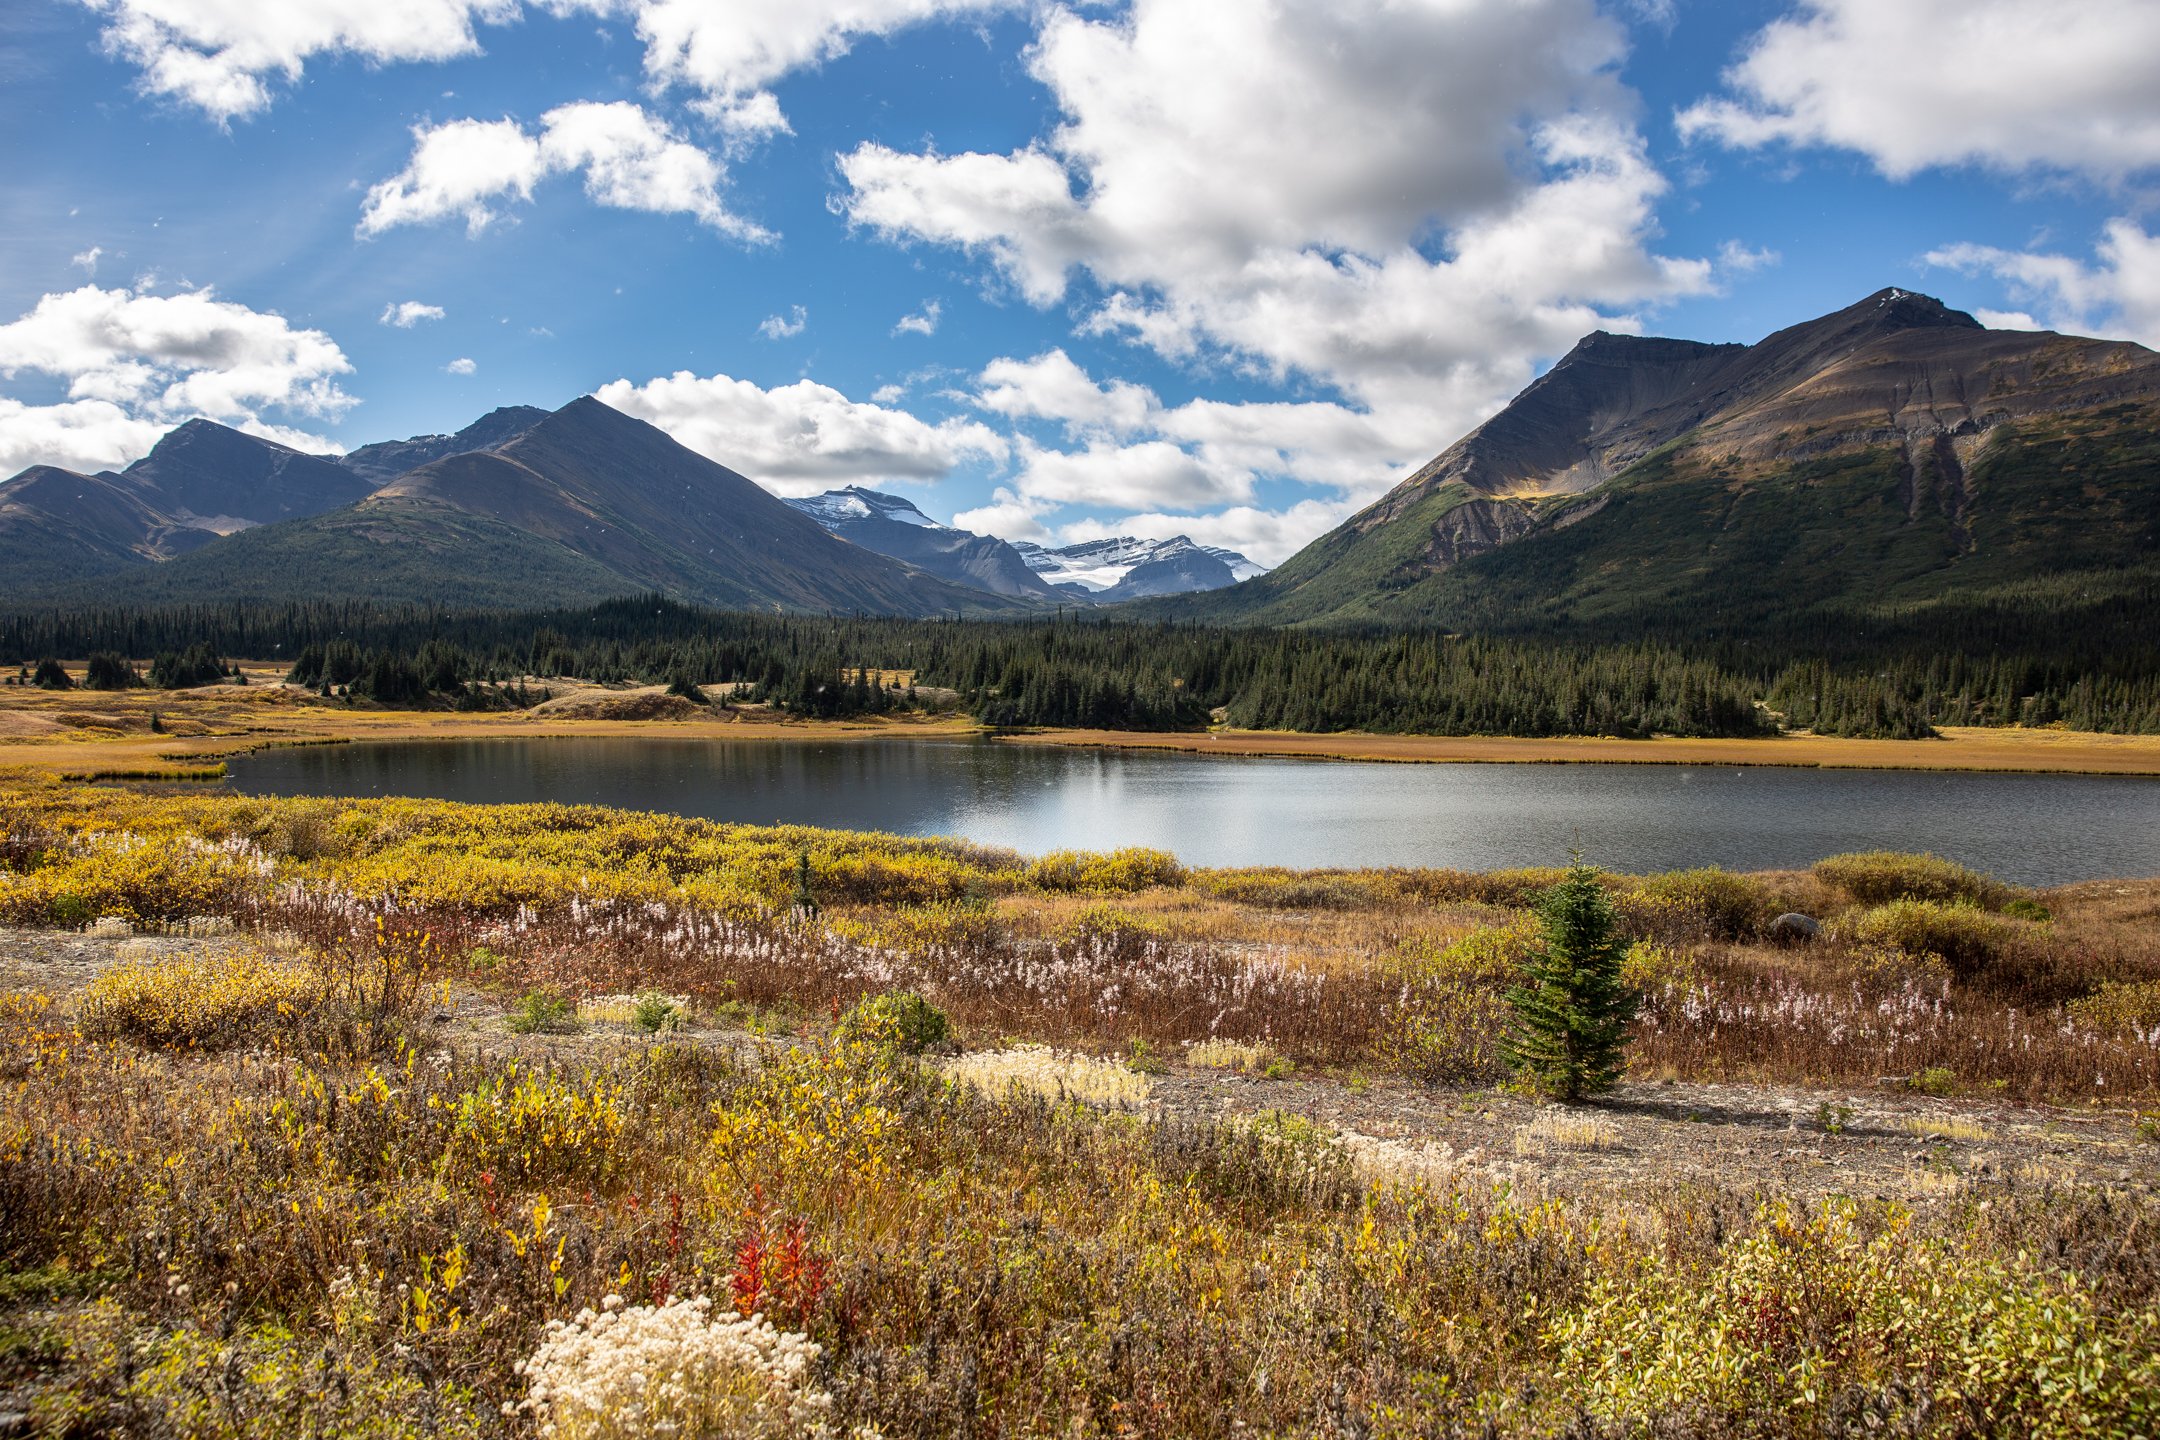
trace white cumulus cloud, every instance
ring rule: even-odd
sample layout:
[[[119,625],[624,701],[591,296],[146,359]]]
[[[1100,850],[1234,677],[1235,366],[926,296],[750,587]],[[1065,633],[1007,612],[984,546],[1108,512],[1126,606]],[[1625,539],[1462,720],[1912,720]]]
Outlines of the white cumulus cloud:
[[[576,102],[546,111],[536,132],[528,132],[517,121],[464,119],[414,128],[415,148],[404,171],[371,187],[363,204],[359,232],[374,236],[399,226],[459,218],[476,235],[501,218],[506,203],[530,201],[536,184],[552,175],[582,171],[587,195],[596,203],[615,208],[689,215],[723,233],[751,242],[771,238],[762,228],[729,212],[720,194],[726,173],[722,160],[681,138],[666,123],[631,102]]]
[[[984,368],[974,400],[981,408],[1015,419],[1046,419],[1061,423],[1070,434],[1096,429],[1127,435],[1141,429],[1161,407],[1152,389],[1123,380],[1100,385],[1060,347],[1028,359],[998,358]]]
[[[892,335],[913,334],[927,337],[935,333],[940,322],[942,309],[941,302],[935,299],[925,301],[918,310],[903,317],[893,327]]]
[[[777,314],[769,316],[757,326],[758,333],[768,339],[777,340],[792,338],[802,333],[806,327],[807,321],[806,306],[794,305],[788,318]]]
[[[318,436],[267,420],[266,410],[334,420],[356,403],[335,381],[352,367],[338,345],[323,331],[293,327],[285,318],[220,299],[208,289],[161,295],[146,290],[89,286],[43,296],[29,313],[0,328],[0,379],[33,372],[65,382],[65,402],[40,405],[0,398],[0,473],[41,462],[90,469],[124,464],[144,453],[175,422],[203,416],[319,452],[338,448]]]
[[[977,396],[994,413],[1056,419],[1084,442],[1064,460],[1027,456],[995,508],[1004,524],[1040,526],[1072,474],[1156,476],[1167,489],[1154,509],[1181,510],[1198,497],[1243,504],[1254,476],[1279,475],[1335,492],[1285,509],[1286,534],[1317,526],[1455,440],[1591,329],[1640,330],[1643,308],[1696,293],[1769,258],[1735,246],[1719,262],[1658,254],[1656,207],[1667,188],[1635,126],[1636,98],[1616,78],[1627,32],[1589,0],[1473,5],[1454,0],[1289,0],[1230,7],[1199,0],[1138,0],[1121,13],[1047,10],[1028,65],[1054,99],[1063,121],[1025,146],[1003,153],[906,152],[873,141],[842,155],[839,206],[853,224],[891,240],[965,250],[1033,305],[1074,304],[1082,333],[1123,339],[1203,370],[1223,365],[1288,384],[1314,382],[1340,399],[1239,407],[1197,403],[1149,416],[1137,387],[1094,386],[1092,399],[1048,357],[999,361]]]
[[[2056,253],[2010,250],[1964,242],[1928,252],[1923,261],[1967,274],[1989,274],[2003,282],[2013,300],[2027,307],[2026,311],[1981,311],[1983,322],[2002,328],[2050,329],[2136,341],[2160,349],[2160,237],[2149,234],[2132,219],[2118,218],[2106,222],[2092,261]]]
[[[375,64],[445,60],[479,51],[475,24],[511,22],[521,11],[515,0],[237,0],[83,0],[106,18],[102,36],[107,52],[139,66],[143,90],[185,103],[220,121],[254,115],[272,103],[274,82],[297,83],[307,63],[319,57],[350,56]]]
[[[221,123],[258,114],[274,102],[277,86],[298,84],[310,63],[349,58],[375,65],[445,61],[481,51],[481,26],[509,24],[532,12],[628,20],[644,46],[644,68],[653,87],[690,89],[709,118],[745,139],[787,130],[787,122],[770,87],[784,75],[842,56],[859,39],[889,35],[914,25],[1016,7],[1017,0],[656,0],[251,0],[81,0],[104,17],[102,36],[108,54],[137,66],[143,91],[189,105]]]
[[[103,253],[102,247],[94,245],[72,256],[70,264],[85,271],[89,275],[94,277]]]
[[[1044,506],[1085,505],[1128,510],[1157,506],[1194,510],[1251,498],[1252,475],[1234,467],[1215,467],[1178,445],[1156,439],[1123,444],[1107,440],[1090,440],[1081,450],[1067,451],[1020,447],[1021,468],[1014,486],[1020,496]]]
[[[434,321],[444,319],[446,312],[442,307],[418,301],[409,301],[387,304],[378,321],[381,325],[410,330],[424,321]]]
[[[971,398],[978,407],[1016,422],[1047,421],[1081,448],[1061,451],[1023,440],[1020,465],[993,502],[955,522],[1012,538],[1079,540],[1126,533],[1164,539],[1185,532],[1274,563],[1385,491],[1410,466],[1429,457],[1430,437],[1423,419],[1400,411],[1370,412],[1334,402],[1225,402],[1199,398],[1170,408],[1150,388],[1126,381],[1099,382],[1060,348],[1025,360],[1002,357],[984,367]],[[1270,511],[1246,503],[1267,479],[1283,479],[1333,492]],[[1140,512],[1116,519],[1057,519],[1070,506],[1122,508]]]
[[[2113,183],[2160,165],[2160,85],[2154,85],[2154,54],[2160,54],[2160,7],[2149,0],[2080,0],[2038,5],[2028,0],[1800,0],[1791,13],[1759,31],[1725,77],[1730,93],[1700,101],[1677,116],[1682,134],[1751,149],[1776,144],[1844,149],[1864,155],[1886,176],[1903,179],[1929,167],[1974,164],[2006,172],[2065,171]]]
[[[460,357],[450,361],[443,367],[446,373],[461,376],[467,376],[476,373],[478,367],[476,361],[469,357]]]
[[[806,380],[771,389],[723,374],[700,376],[684,371],[638,384],[621,378],[594,392],[604,404],[652,423],[688,447],[785,495],[811,494],[840,484],[935,480],[970,461],[1006,459],[1010,449],[1005,439],[979,422],[956,419],[932,423],[901,410],[852,400],[834,388]]]
[[[792,71],[822,64],[847,52],[858,39],[888,35],[922,23],[1013,7],[1015,0],[736,0],[721,6],[706,0],[624,0],[616,7],[630,15],[645,46],[645,69],[656,85],[689,87],[703,95],[702,105],[712,119],[739,133],[753,135],[785,130],[788,124],[769,86]]]

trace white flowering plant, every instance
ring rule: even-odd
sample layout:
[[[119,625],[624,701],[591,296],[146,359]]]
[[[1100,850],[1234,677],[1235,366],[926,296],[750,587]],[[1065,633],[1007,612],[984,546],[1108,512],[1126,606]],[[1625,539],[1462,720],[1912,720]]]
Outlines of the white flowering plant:
[[[802,1334],[780,1331],[760,1315],[715,1314],[708,1298],[674,1299],[660,1305],[629,1306],[611,1294],[598,1312],[587,1308],[570,1321],[551,1321],[540,1347],[517,1367],[528,1386],[527,1398],[505,1410],[527,1412],[548,1440],[611,1440],[658,1435],[756,1440],[795,1440],[832,1436],[832,1398],[813,1380],[812,1367],[822,1350]]]

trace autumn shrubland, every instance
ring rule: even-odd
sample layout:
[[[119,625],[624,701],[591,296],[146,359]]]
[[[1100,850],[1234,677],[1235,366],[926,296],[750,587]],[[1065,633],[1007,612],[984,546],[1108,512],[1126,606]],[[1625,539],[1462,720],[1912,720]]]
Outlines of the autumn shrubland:
[[[143,939],[77,990],[0,999],[0,1397],[49,1434],[709,1435],[2148,1435],[2160,1421],[2160,1208],[2144,1190],[2033,1178],[1946,1185],[1927,1203],[1651,1176],[1622,1190],[1568,1185],[1568,1167],[1622,1143],[1616,1111],[1546,1111],[1514,1131],[1513,1152],[1547,1179],[1498,1184],[1423,1152],[1280,1110],[1213,1119],[1156,1105],[1167,1067],[1242,1083],[1482,1092],[1504,1082],[1505,991],[1541,939],[1529,909],[1561,873],[1191,871],[1153,852],[1026,857],[960,842],[719,824],[588,808],[260,799],[23,781],[0,792],[0,925],[232,934],[174,949]],[[2059,1107],[2065,1116],[2155,1110],[2160,886],[2126,881],[2029,894],[1921,857],[1855,856],[1791,874],[1605,876],[1642,1006],[1629,1051],[1630,1081],[1891,1088]],[[544,1000],[565,1034],[513,1035],[508,1017]],[[1812,943],[1774,938],[1785,911],[1824,922]],[[817,914],[792,906],[806,858]]]

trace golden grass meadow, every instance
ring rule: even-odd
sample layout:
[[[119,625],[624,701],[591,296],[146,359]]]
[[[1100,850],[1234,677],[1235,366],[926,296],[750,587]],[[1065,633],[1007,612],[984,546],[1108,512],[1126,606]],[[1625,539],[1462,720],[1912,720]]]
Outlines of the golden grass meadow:
[[[1853,855],[1795,873],[1607,876],[1641,1005],[1622,1087],[1599,1105],[1549,1108],[1513,1091],[1498,1049],[1508,982],[1541,939],[1528,907],[1558,872],[1199,870],[1147,850],[1026,857],[957,841],[743,826],[584,807],[271,799],[69,784],[23,772],[0,798],[0,1424],[43,1435],[538,1435],[2151,1436],[2160,1420],[2160,882],[2106,882],[2031,893],[1923,856]],[[1822,919],[1812,942],[1780,935],[1784,912]]]

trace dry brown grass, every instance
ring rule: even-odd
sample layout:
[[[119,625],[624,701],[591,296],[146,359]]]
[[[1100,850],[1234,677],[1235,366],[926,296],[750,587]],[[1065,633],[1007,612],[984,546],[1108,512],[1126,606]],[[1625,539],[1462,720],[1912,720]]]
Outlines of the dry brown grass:
[[[1654,763],[1892,769],[2015,771],[2160,775],[2160,737],[2049,730],[1942,727],[1939,740],[1904,741],[1808,736],[1743,739],[1557,737],[1551,738],[1414,736],[1233,731],[1163,734],[1084,730],[1051,730],[1009,737],[1010,742],[1175,750],[1204,754],[1259,755],[1438,763]]]
[[[952,736],[978,733],[972,721],[947,717],[884,717],[844,721],[796,720],[762,708],[728,711],[703,719],[626,719],[526,712],[474,713],[382,710],[282,685],[282,670],[247,665],[248,686],[217,685],[182,691],[48,692],[25,686],[0,687],[0,773],[20,769],[77,778],[201,778],[230,756],[281,744],[377,740],[511,738],[542,736],[620,736],[651,728],[673,736],[749,739],[858,738],[899,734]],[[561,681],[546,682],[562,701],[626,696],[635,692]],[[148,727],[154,710],[167,733],[155,735]]]
[[[707,719],[627,719],[379,710],[281,685],[282,667],[244,664],[248,686],[216,685],[181,691],[48,692],[25,686],[0,687],[0,771],[18,765],[71,776],[193,777],[227,756],[283,741],[618,735],[652,724],[676,735],[709,734],[737,739],[981,733],[972,720],[954,716],[817,721],[791,719],[757,708]],[[1935,741],[1886,741],[1794,736],[1748,740],[1374,736],[1235,731],[1168,734],[1067,730],[1003,737],[1002,743],[1173,749],[1204,754],[1301,756],[1392,761],[1646,763],[2160,774],[2160,736],[2119,736],[2066,731],[1948,727]],[[621,696],[629,691],[547,678],[558,698]],[[1297,881],[1327,889],[1331,877],[1321,873]],[[157,711],[167,733],[149,733],[151,711]],[[882,682],[909,673],[878,672]]]

